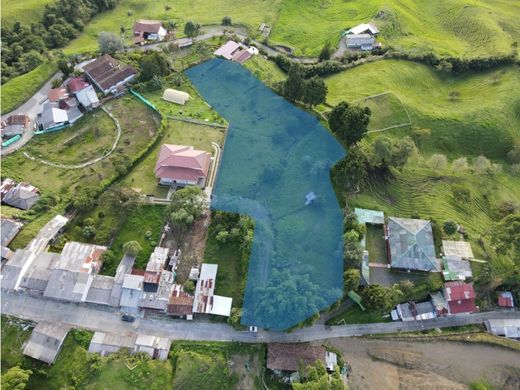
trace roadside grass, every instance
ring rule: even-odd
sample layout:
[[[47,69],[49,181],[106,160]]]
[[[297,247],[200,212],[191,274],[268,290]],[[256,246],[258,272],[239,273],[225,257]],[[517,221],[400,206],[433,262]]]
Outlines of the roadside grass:
[[[55,63],[50,61],[44,63],[27,73],[14,78],[1,86],[1,113],[3,114],[8,113],[14,110],[19,106],[24,103],[48,81],[57,71],[57,67]],[[26,4],[23,2],[17,2],[21,4]]]
[[[475,57],[499,54],[508,54],[513,50],[512,44],[520,39],[520,28],[514,17],[520,12],[519,4],[507,1],[475,0],[471,5],[462,0],[417,1],[405,0],[398,2],[388,2],[383,0],[353,1],[331,0],[319,2],[303,2],[296,0],[287,0],[282,2],[277,20],[270,37],[270,42],[282,44],[294,48],[297,55],[317,56],[326,41],[337,44],[343,31],[360,23],[374,22],[381,31],[378,41],[401,50],[424,52],[433,52],[440,55]]]
[[[225,129],[220,129],[208,126],[194,124],[169,119],[167,123],[167,127],[164,130],[164,134],[163,138],[153,150],[138,164],[133,169],[123,180],[121,184],[134,189],[143,194],[154,195],[157,197],[165,197],[167,192],[167,188],[158,185],[158,180],[155,176],[154,169],[158,156],[160,148],[162,144],[167,144],[190,145],[197,149],[205,150],[213,154],[213,149],[210,142],[215,142],[222,146],[224,138]]]
[[[58,132],[40,135],[36,135],[32,141],[24,149],[28,154],[51,162],[65,164],[79,164],[101,156],[110,150],[115,140],[117,131],[114,122],[106,113],[101,110],[96,110],[80,119],[73,127],[66,128]]]
[[[377,311],[365,310],[364,312],[358,305],[353,305],[343,312],[327,321],[326,325],[362,324],[381,322],[389,322],[390,320],[389,316],[385,317],[384,313]]]
[[[40,20],[43,15],[45,5],[55,2],[52,0],[25,0],[21,1],[17,0],[2,0],[2,10],[1,23],[5,26],[11,26],[17,21],[27,24],[33,23],[36,20]]]
[[[265,84],[270,87],[273,88],[276,83],[286,80],[286,74],[273,62],[260,55],[254,56],[244,63],[244,66],[252,72],[254,76],[261,80]]]
[[[97,50],[97,35],[103,31],[110,31],[119,35],[121,26],[126,27],[125,39],[130,45],[132,34],[132,28],[136,19],[158,19],[166,22],[170,20],[177,22],[177,35],[182,36],[185,23],[191,21],[204,25],[213,24],[220,24],[223,16],[229,16],[234,24],[240,24],[248,26],[252,31],[256,31],[262,22],[274,24],[281,0],[254,1],[250,0],[242,1],[239,7],[234,0],[216,0],[209,2],[201,0],[185,0],[162,2],[144,2],[137,0],[121,0],[115,9],[107,11],[97,16],[86,26],[83,34],[68,45],[64,51],[68,54],[93,51]],[[165,5],[171,6],[167,11]]]
[[[25,359],[22,350],[22,346],[29,338],[31,333],[31,329],[23,330],[19,324],[21,320],[3,315],[1,317],[1,370],[2,374],[10,368],[16,366],[21,366]]]
[[[11,244],[11,250],[25,247],[41,227],[58,213],[63,213],[67,204],[73,200],[75,195],[85,187],[98,185],[101,181],[110,177],[116,173],[112,161],[123,156],[133,157],[146,146],[158,127],[158,123],[151,111],[134,98],[128,97],[123,98],[110,102],[105,105],[120,122],[122,133],[120,141],[114,153],[102,161],[81,169],[66,169],[49,166],[36,161],[29,160],[22,153],[25,148],[3,158],[2,159],[2,176],[10,177],[18,181],[27,181],[39,188],[42,194],[53,193],[59,197],[58,204],[54,207],[41,215],[34,216],[30,210],[25,212],[17,212],[17,216],[28,222]],[[40,142],[36,136],[25,146],[29,150]],[[113,123],[110,119],[110,123],[103,122],[102,133],[106,131],[105,125],[111,125],[108,133],[113,132]],[[81,148],[73,147],[77,154],[82,154]],[[76,132],[77,126],[73,126],[70,130],[71,134]],[[95,114],[87,114],[85,120],[90,123],[88,116]],[[41,146],[44,150],[48,151],[48,146]],[[41,135],[45,137],[50,135]]]

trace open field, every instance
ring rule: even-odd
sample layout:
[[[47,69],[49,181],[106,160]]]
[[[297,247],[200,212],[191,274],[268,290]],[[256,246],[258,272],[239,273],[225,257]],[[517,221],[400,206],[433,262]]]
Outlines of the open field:
[[[154,195],[158,197],[165,196],[168,188],[157,186],[158,181],[155,177],[154,170],[161,144],[167,143],[194,146],[194,148],[205,150],[213,154],[212,142],[222,145],[224,137],[224,129],[218,129],[213,127],[172,120],[169,120],[167,127],[164,131],[164,137],[154,150],[150,153],[138,164],[134,168],[123,180],[122,184],[132,188],[143,194]]]
[[[383,131],[392,127],[405,127],[410,125],[410,119],[406,110],[396,94],[392,92],[389,92],[365,98],[352,102],[354,104],[362,106],[366,106],[370,108],[372,113],[369,125],[367,130],[375,132]]]
[[[26,74],[16,77],[1,86],[1,110],[2,114],[10,112],[25,102],[49,80],[57,71],[57,66],[52,62],[45,62]]]
[[[23,23],[28,24],[40,19],[43,15],[45,5],[55,2],[52,0],[2,0],[1,4],[2,10],[1,21],[2,25],[11,26],[14,22],[19,21]]]
[[[508,1],[475,0],[470,4],[462,0],[451,1],[441,0],[433,2],[426,0],[414,1],[410,0],[398,1],[377,0],[361,1],[328,0],[319,2],[303,2],[296,0],[286,0],[282,2],[278,18],[270,38],[270,43],[279,43],[295,48],[295,54],[317,56],[321,48],[327,40],[336,45],[343,31],[360,23],[373,22],[381,29],[380,41],[384,44],[403,50],[435,52],[440,55],[446,55],[474,57],[495,54],[509,54],[512,49],[511,45],[520,39],[520,30],[515,15],[520,14],[520,4]]]
[[[120,26],[127,28],[126,37],[130,38],[133,24],[136,19],[158,19],[166,21],[171,20],[178,23],[178,36],[182,36],[185,23],[190,20],[204,25],[211,24],[220,24],[223,16],[230,16],[234,23],[246,25],[255,31],[262,22],[271,24],[275,22],[280,0],[271,0],[259,1],[249,0],[241,2],[239,7],[234,0],[216,0],[209,2],[201,0],[188,0],[156,2],[150,1],[145,2],[137,0],[121,0],[116,8],[97,16],[90,22],[81,36],[70,43],[65,50],[68,53],[95,51],[97,47],[97,34],[102,31],[110,31],[120,34]],[[171,8],[166,10],[166,4]]]

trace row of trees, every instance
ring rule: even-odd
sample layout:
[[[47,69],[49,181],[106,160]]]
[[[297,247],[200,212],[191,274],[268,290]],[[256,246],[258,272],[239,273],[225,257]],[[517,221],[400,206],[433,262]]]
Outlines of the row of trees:
[[[309,106],[314,106],[324,102],[327,94],[327,87],[323,79],[317,76],[313,76],[307,79],[305,78],[304,67],[294,62],[289,69],[288,77],[282,86],[281,93],[289,100],[295,102],[301,102]]]
[[[96,14],[115,7],[118,0],[59,0],[52,4],[46,4],[42,19],[28,26],[16,21],[11,27],[3,25],[1,30],[2,40],[2,56],[1,69],[2,73],[1,82],[5,82],[11,78],[29,71],[33,69],[44,61],[48,50],[63,47],[72,39],[78,36],[85,26]]]

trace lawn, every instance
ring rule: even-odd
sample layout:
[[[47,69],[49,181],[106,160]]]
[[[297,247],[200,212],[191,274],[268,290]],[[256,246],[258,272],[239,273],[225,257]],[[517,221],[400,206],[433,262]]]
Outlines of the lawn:
[[[113,121],[106,113],[101,110],[96,111],[83,117],[73,126],[57,132],[36,136],[32,141],[24,150],[31,155],[54,163],[69,164],[79,164],[101,156],[108,152],[111,148],[116,138],[116,127]]]
[[[310,2],[302,2],[298,0],[286,0],[282,2],[278,18],[271,35],[270,42],[283,44],[294,48],[296,54],[302,55],[317,56],[321,48],[327,40],[336,45],[343,31],[360,23],[374,22],[382,32],[378,40],[385,45],[389,45],[401,50],[425,52],[434,52],[440,55],[471,57],[485,56],[493,54],[510,54],[513,43],[520,39],[520,27],[515,17],[520,13],[520,3],[503,0],[496,1],[486,0],[475,0],[470,4],[463,0],[440,0],[436,1],[420,0],[387,1],[383,0],[354,1],[330,0]]]
[[[182,35],[185,23],[190,20],[203,25],[214,24],[220,24],[223,17],[227,16],[231,17],[233,23],[246,25],[254,32],[263,21],[271,24],[275,22],[281,0],[250,0],[242,1],[239,7],[234,0],[216,0],[209,2],[201,0],[184,0],[174,1],[170,0],[162,2],[131,0],[121,0],[116,8],[97,16],[86,26],[83,34],[68,45],[65,50],[66,53],[73,53],[93,51],[97,50],[97,35],[103,31],[111,31],[119,34],[122,26],[126,28],[126,35],[129,44],[132,26],[136,19],[158,19],[166,21],[171,20],[178,24],[178,35]],[[167,4],[171,9],[165,9]]]
[[[208,126],[194,124],[173,120],[168,120],[166,129],[164,129],[164,136],[160,143],[123,179],[122,184],[132,188],[144,194],[153,194],[158,197],[165,196],[167,192],[167,188],[158,186],[158,181],[154,174],[154,170],[161,144],[168,144],[190,145],[197,149],[205,150],[213,154],[212,141],[222,146],[224,137],[224,129],[220,129]]]
[[[1,112],[2,114],[10,112],[25,102],[47,82],[57,71],[57,67],[55,63],[51,62],[46,62],[27,73],[12,79],[1,86]],[[18,2],[21,4],[26,4],[23,2]]]
[[[358,324],[362,324],[378,322],[387,322],[391,320],[387,317],[385,317],[383,313],[375,311],[367,310],[363,311],[358,305],[354,305],[349,308],[340,314],[327,321],[327,325],[335,325]]]
[[[260,55],[256,55],[249,59],[244,65],[248,69],[259,79],[265,84],[271,88],[278,82],[284,81],[287,77],[285,73],[273,62],[267,59]]]
[[[410,119],[406,110],[396,94],[391,92],[389,92],[365,98],[352,102],[354,104],[362,106],[366,106],[370,108],[372,113],[368,129],[370,131],[380,131],[395,126],[403,126],[404,127],[410,124]]]
[[[388,264],[386,249],[386,245],[384,237],[384,230],[382,225],[377,225],[367,224],[367,229],[365,237],[366,248],[369,253],[369,262]]]

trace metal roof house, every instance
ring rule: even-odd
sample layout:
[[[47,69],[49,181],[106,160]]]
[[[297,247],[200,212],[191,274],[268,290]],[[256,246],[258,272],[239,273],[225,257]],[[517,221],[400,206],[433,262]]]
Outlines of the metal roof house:
[[[184,291],[183,286],[177,284],[173,286],[173,290],[168,302],[167,309],[167,313],[170,315],[191,320],[193,319],[193,310],[194,296]]]
[[[2,198],[2,202],[10,206],[25,210],[32,208],[39,198],[39,189],[33,186],[28,183],[21,182],[7,191]]]
[[[7,246],[16,236],[20,230],[23,226],[23,224],[19,222],[9,219],[3,218],[1,219],[0,236],[1,234],[0,245],[3,246]]]
[[[34,253],[24,249],[18,249],[10,259],[6,262],[2,268],[2,276],[1,285],[2,289],[11,290],[18,290],[22,281],[24,275],[28,271],[36,256]]]
[[[120,306],[122,312],[137,312],[142,294],[143,288],[144,276],[138,275],[126,274],[124,278],[120,300]]]
[[[88,353],[97,353],[102,356],[106,356],[112,353],[118,352],[121,349],[127,349],[128,351],[132,351],[134,347],[136,339],[136,335],[128,335],[116,334],[101,332],[95,332],[89,346]]]
[[[501,307],[513,308],[515,306],[513,296],[511,291],[504,291],[506,292],[501,292],[498,294],[497,305]]]
[[[280,343],[268,343],[267,364],[267,368],[274,371],[283,372],[294,372],[299,370],[301,363],[305,367],[313,364],[318,360],[322,362],[331,372],[334,369],[333,364],[334,358],[329,354],[328,356],[326,349],[322,346],[314,345],[307,343],[290,344]]]
[[[36,256],[32,264],[23,276],[19,287],[31,293],[43,294],[47,286],[53,268],[59,259],[59,254],[50,252],[44,252],[36,255]]]
[[[213,54],[219,57],[222,57],[228,60],[232,60],[234,54],[241,48],[240,44],[234,41],[230,40],[220,47]]]
[[[43,130],[50,130],[67,124],[69,120],[67,113],[67,111],[59,108],[59,104],[54,102],[48,102],[43,105],[43,110],[39,117],[39,122]]]
[[[443,295],[449,307],[449,314],[472,313],[478,310],[475,305],[475,292],[473,287],[471,284],[458,281],[444,283]]]
[[[10,116],[4,121],[0,121],[1,134],[2,138],[9,138],[13,137],[17,135],[22,135],[24,131],[30,127],[31,120],[28,115],[20,114],[15,114]]]
[[[88,77],[99,90],[106,94],[111,93],[118,94],[119,88],[126,84],[134,78],[137,72],[133,67],[121,64],[109,55],[106,54],[83,66],[83,69]]]
[[[436,254],[433,237],[431,222],[424,220],[389,217],[387,225],[387,250],[391,267],[400,269],[433,272],[441,272],[440,260],[436,258]]]
[[[502,336],[515,339],[520,339],[520,319],[490,319],[485,321],[485,325],[488,332],[493,334],[497,336]]]
[[[186,92],[168,88],[163,93],[163,97],[162,95],[163,100],[181,105],[184,105],[187,101],[191,99],[190,95]]]
[[[443,252],[445,256],[453,256],[458,257],[462,259],[470,259],[474,258],[470,242],[462,241],[458,241],[442,240],[442,244]]]
[[[451,256],[445,256],[442,260],[444,269],[442,273],[445,281],[454,281],[459,280],[463,281],[473,276],[470,262],[459,257],[449,255]]]
[[[218,266],[217,264],[212,264],[202,263],[201,270],[194,295],[193,310],[194,313],[201,313],[228,316],[230,315],[232,303],[232,298],[214,295],[215,284]]]
[[[352,35],[367,34],[374,35],[374,36],[379,34],[379,30],[378,29],[374,24],[370,23],[364,23],[356,26],[348,30],[347,30],[346,34],[354,34]]]
[[[403,321],[409,321],[431,319],[437,317],[437,312],[432,302],[430,301],[423,302],[417,303],[412,301],[397,305],[395,312],[397,318],[394,318],[394,310],[392,313],[392,319],[400,319]]]
[[[171,339],[155,336],[150,335],[138,334],[137,338],[135,342],[134,353],[141,352],[148,354],[151,358],[161,360],[167,360],[171,344]]]
[[[23,353],[26,355],[38,360],[45,362],[50,365],[54,362],[69,331],[69,327],[59,324],[40,322],[35,327],[28,342],[25,347]]]
[[[375,43],[375,39],[372,35],[368,34],[360,34],[356,35],[347,35],[346,40],[346,44],[347,48],[359,48],[362,50],[372,50]]]
[[[160,150],[158,159],[155,166],[155,176],[160,179],[160,184],[173,186],[172,185],[182,186],[189,185],[195,185],[204,188],[211,163],[211,156],[208,152],[200,150],[196,150],[191,146],[163,144]]]
[[[138,44],[147,41],[162,41],[167,34],[167,30],[163,27],[161,21],[157,20],[148,20],[140,19],[135,22],[133,27],[133,31],[134,35],[133,41]]]

